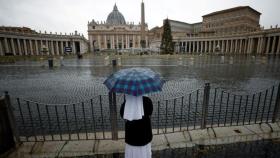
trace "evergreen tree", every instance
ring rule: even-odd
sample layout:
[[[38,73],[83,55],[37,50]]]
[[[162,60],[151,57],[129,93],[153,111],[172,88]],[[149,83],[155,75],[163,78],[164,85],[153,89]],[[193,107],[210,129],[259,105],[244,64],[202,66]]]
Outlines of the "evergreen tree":
[[[164,19],[163,32],[161,43],[161,50],[163,54],[173,53],[174,49],[174,45],[172,41],[173,39],[172,37],[170,24],[168,19],[166,19],[165,21]]]

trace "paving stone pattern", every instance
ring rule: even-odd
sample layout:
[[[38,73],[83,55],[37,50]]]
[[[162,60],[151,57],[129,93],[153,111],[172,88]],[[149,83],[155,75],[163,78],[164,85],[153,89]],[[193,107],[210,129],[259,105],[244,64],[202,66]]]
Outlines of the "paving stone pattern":
[[[149,95],[154,102],[153,127],[162,129],[184,127],[192,129],[199,128],[201,123],[203,90],[203,86],[206,81],[211,83],[211,93],[207,119],[208,125],[216,125],[219,123],[222,125],[238,124],[251,121],[253,122],[267,121],[271,120],[271,114],[276,100],[269,101],[273,91],[265,91],[278,83],[280,78],[280,66],[279,58],[249,58],[245,59],[237,57],[233,58],[233,64],[230,64],[232,59],[226,57],[225,63],[221,63],[219,57],[195,57],[179,59],[177,58],[132,58],[122,59],[122,67],[117,67],[105,66],[102,61],[102,57],[78,60],[74,59],[65,59],[63,67],[56,67],[53,69],[48,69],[43,62],[18,62],[13,65],[0,65],[0,91],[8,91],[12,99],[12,104],[15,109],[15,114],[20,134],[26,136],[71,133],[78,133],[102,131],[107,131],[111,129],[109,113],[107,90],[103,83],[106,77],[113,72],[121,68],[126,68],[134,66],[147,66],[160,73],[167,82],[164,86],[162,92]],[[118,115],[119,130],[123,130],[124,121]],[[121,94],[118,98],[117,110],[119,110],[123,97]],[[216,91],[216,97],[214,91],[215,87],[221,88]],[[221,98],[222,90],[224,90],[222,99]],[[274,97],[276,93],[274,88]],[[101,95],[101,102],[99,95]]]

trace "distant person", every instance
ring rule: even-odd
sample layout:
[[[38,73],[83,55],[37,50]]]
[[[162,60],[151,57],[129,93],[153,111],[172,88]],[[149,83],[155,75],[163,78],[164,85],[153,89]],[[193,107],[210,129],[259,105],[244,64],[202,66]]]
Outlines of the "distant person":
[[[62,54],[60,57],[60,65],[63,66],[63,60],[64,58]]]
[[[153,137],[152,132],[151,122],[150,118],[152,114],[153,110],[153,104],[150,98],[148,97],[142,96],[138,96],[126,95],[125,101],[124,102],[121,106],[120,113],[121,117],[126,120],[125,123],[125,140],[126,144],[125,151],[125,158],[151,158],[152,154],[151,149],[151,142]]]

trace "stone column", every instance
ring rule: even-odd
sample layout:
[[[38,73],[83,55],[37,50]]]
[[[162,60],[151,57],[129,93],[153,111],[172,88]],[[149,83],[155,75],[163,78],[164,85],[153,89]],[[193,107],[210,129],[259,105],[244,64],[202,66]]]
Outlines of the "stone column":
[[[233,39],[231,39],[231,40],[230,53],[233,53],[233,43],[234,45]]]
[[[107,46],[107,35],[104,35],[104,49],[108,49]]]
[[[204,53],[204,48],[205,50],[204,45],[204,41],[201,41],[201,48],[200,52],[203,53]]]
[[[215,53],[216,44],[216,40],[214,40],[213,43],[212,52]]]
[[[59,55],[60,55],[59,50],[59,48],[58,41],[55,41],[56,45],[56,54]]]
[[[101,48],[101,35],[98,35],[98,46],[101,51],[102,46]]]
[[[201,41],[197,41],[197,52],[200,54],[202,51],[202,42]]]
[[[234,52],[236,55],[238,46],[238,41],[239,40],[235,39],[235,43]]]
[[[253,52],[253,50],[254,38],[251,38],[250,49],[250,54],[254,53]]]
[[[204,49],[204,41],[201,41],[200,44],[201,44],[200,47],[200,52],[203,53]]]
[[[207,53],[207,41],[204,41],[204,52]]]
[[[210,41],[206,41],[206,53],[209,53],[209,45]]]
[[[253,53],[251,51],[252,46],[251,48],[252,44],[252,38],[249,38],[248,47],[248,54],[249,54]]]
[[[35,51],[36,55],[37,55],[41,54],[39,53],[40,51],[38,46],[38,42],[40,41],[35,40],[35,44],[36,52]]]
[[[135,35],[132,35],[132,48],[135,48]]]
[[[7,38],[4,38],[4,47],[5,53],[9,53],[9,50]]]
[[[210,39],[209,44],[209,53],[213,52],[212,51],[212,41]]]
[[[187,53],[191,52],[190,51],[190,42],[188,41],[186,41]]]
[[[248,52],[247,47],[248,43],[248,39],[245,38],[244,43],[244,54],[247,54],[247,50]]]
[[[51,54],[54,55],[55,55],[54,45],[54,41],[51,40]]]
[[[261,41],[260,50],[260,54],[263,54],[264,51],[265,39],[264,37],[261,37]]]
[[[127,40],[128,36],[129,35],[125,34],[124,37],[125,48],[123,49],[127,49],[128,47],[127,43],[128,39]]]
[[[89,34],[89,40],[90,46],[89,44],[90,48],[90,52],[93,52],[93,39],[92,35]]]
[[[206,41],[206,53],[209,53],[209,41]]]
[[[239,49],[238,53],[242,54],[240,53],[242,53],[242,48],[243,40],[241,38],[239,41]]]
[[[139,34],[138,39],[138,48],[141,48],[140,41],[141,43],[141,36]]]
[[[278,36],[278,40],[277,49],[276,53],[277,51],[277,54],[280,54],[280,36]]]
[[[129,43],[130,39],[129,41],[129,35],[126,35],[126,46],[127,50],[129,47]]]
[[[202,51],[204,53],[206,53],[206,41],[203,41],[202,45],[203,43],[202,48],[203,48]]]
[[[193,40],[192,42],[192,53],[194,53],[195,48],[195,44]]]
[[[113,36],[111,35],[107,36],[109,37],[110,45],[110,49],[113,49]]]
[[[43,45],[43,40],[41,38],[40,42],[39,53],[41,55],[45,55],[41,52]]]
[[[116,46],[118,50],[119,48],[119,35],[116,35]]]
[[[22,54],[21,46],[20,39],[17,39],[17,45],[18,49],[19,53],[18,51],[19,55],[23,55]]]
[[[226,52],[227,53],[229,53],[229,40],[227,39]]]
[[[188,53],[191,53],[191,41],[188,41],[188,45],[189,49],[188,47]]]
[[[211,41],[209,39],[207,46],[208,44],[207,48],[208,46],[207,50],[209,54],[211,51]]]
[[[235,45],[235,54],[238,54],[240,42],[239,43],[239,39],[236,39],[235,42],[236,42]]]
[[[28,55],[27,48],[26,39],[22,40],[24,41],[24,55]]]
[[[11,46],[13,55],[16,55],[16,52],[14,43],[14,39],[12,37],[11,39]]]
[[[0,39],[0,56],[4,56],[4,53],[2,43]]]
[[[196,52],[199,53],[199,41],[196,41]]]
[[[207,42],[206,40],[205,43],[204,48],[205,46],[204,51],[206,54],[207,52],[207,45],[208,47]]]
[[[260,36],[258,39],[257,46],[258,44],[257,49],[257,54],[260,54],[261,47],[262,43],[261,38]]]
[[[266,45],[266,53],[264,54],[269,54],[269,50],[270,46],[271,37],[268,37],[268,39]]]
[[[195,41],[192,41],[192,53],[195,53],[195,46],[196,48],[195,43],[196,45]]]
[[[214,54],[216,51],[216,47],[219,43],[219,41],[218,40],[214,40],[214,45],[213,50]]]
[[[258,37],[257,48],[257,54],[259,54],[260,50],[260,49],[261,43],[260,45],[261,41],[261,39],[262,38]]]
[[[65,55],[64,54],[63,41],[60,41],[60,45],[61,55]]]
[[[239,42],[238,49],[238,53],[241,54],[242,44],[242,39],[237,40],[239,41],[238,44]]]
[[[35,55],[33,53],[33,49],[32,40],[30,38],[29,43],[30,47],[30,51],[31,55]]]
[[[197,52],[200,53],[201,51],[201,41],[197,41],[197,46],[198,44],[197,48]]]
[[[114,35],[111,35],[111,49],[115,49],[114,44]]]
[[[188,54],[190,51],[189,41],[186,41],[186,48],[188,50],[186,50]]]
[[[272,52],[271,53],[275,54],[276,52],[275,51],[276,37],[276,36],[273,37],[272,46]]]
[[[121,46],[122,48],[120,49],[124,49],[124,35],[121,35],[121,39],[122,43]]]
[[[74,54],[78,53],[76,52],[75,41],[73,40],[72,44],[73,50],[73,54]],[[99,40],[99,42],[100,42],[100,41]]]
[[[223,40],[221,40],[221,52],[224,53],[225,51],[225,41]]]

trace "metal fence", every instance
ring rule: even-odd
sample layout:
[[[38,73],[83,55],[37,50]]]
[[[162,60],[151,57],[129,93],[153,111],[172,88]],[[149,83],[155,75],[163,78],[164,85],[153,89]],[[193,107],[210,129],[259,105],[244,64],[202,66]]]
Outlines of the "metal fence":
[[[267,89],[261,92],[249,95],[244,95],[232,94],[221,88],[210,88],[210,84],[205,84],[205,87],[192,92],[183,96],[167,100],[156,100],[156,98],[151,98],[153,101],[153,114],[151,118],[152,122],[153,132],[155,134],[171,133],[186,130],[202,129],[210,127],[225,126],[233,126],[238,125],[275,122],[279,113],[280,101],[280,84]],[[124,96],[110,93],[107,95],[101,95],[82,102],[70,104],[46,104],[18,98],[11,103],[14,111],[15,124],[20,141],[45,141],[64,140],[119,139],[124,138],[124,123],[119,114],[120,106],[124,100]]]

